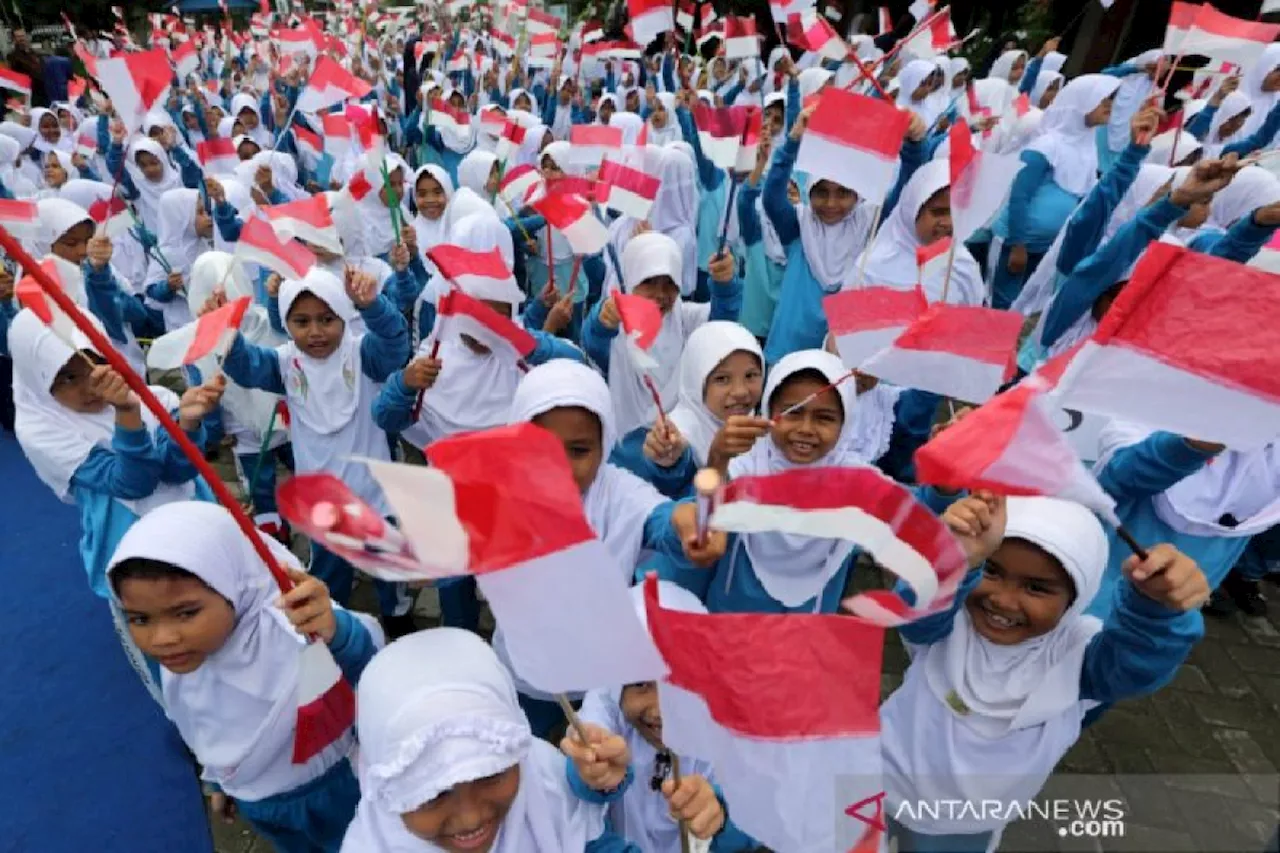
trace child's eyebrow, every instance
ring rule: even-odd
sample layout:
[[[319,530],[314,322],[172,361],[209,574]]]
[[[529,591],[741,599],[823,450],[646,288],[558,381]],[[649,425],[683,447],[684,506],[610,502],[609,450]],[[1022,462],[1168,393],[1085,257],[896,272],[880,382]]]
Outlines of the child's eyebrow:
[[[175,612],[181,610],[202,606],[202,602],[197,599],[189,599],[185,600],[182,600],[174,604],[167,608],[167,612]]]

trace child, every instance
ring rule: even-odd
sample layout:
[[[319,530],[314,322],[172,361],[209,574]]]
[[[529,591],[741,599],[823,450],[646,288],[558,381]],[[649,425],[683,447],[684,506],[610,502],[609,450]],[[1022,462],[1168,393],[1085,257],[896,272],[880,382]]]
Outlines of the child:
[[[39,477],[63,501],[78,506],[81,526],[80,552],[92,591],[111,602],[106,577],[108,559],[127,530],[150,511],[168,502],[212,497],[182,452],[112,368],[108,366],[79,332],[74,333],[75,351],[27,309],[15,316],[8,338],[14,364],[14,393],[17,439]],[[180,399],[165,388],[151,388],[197,447],[204,442],[203,417],[217,406],[224,386],[219,376],[204,386],[190,388]],[[136,650],[126,643],[126,652],[149,688],[156,688]],[[126,640],[119,611],[112,607],[122,639]]]
[[[603,798],[584,780],[599,780],[612,769],[614,763],[601,761],[596,749],[585,745],[572,733],[562,740],[561,749],[569,758],[569,783],[577,795],[588,802],[608,803],[609,827],[645,853],[678,853],[681,849],[677,819],[684,820],[692,837],[710,843],[710,853],[755,850],[755,842],[731,824],[725,804],[713,781],[710,764],[699,759],[679,756],[681,777],[678,788],[670,774],[673,758],[662,742],[662,722],[657,683],[647,682],[588,692],[579,715],[589,736],[602,745],[620,737],[626,744],[626,760],[633,775],[638,767],[640,780],[631,784],[620,798]],[[689,591],[667,582],[659,582],[659,598],[665,608],[705,614],[703,604]],[[642,585],[630,590],[641,620],[647,622]]]
[[[428,275],[434,277],[438,271],[426,257],[426,252],[438,245],[449,241],[446,216],[454,191],[454,185],[447,172],[441,166],[427,165],[416,170],[413,179],[413,208],[415,214],[411,224],[414,234],[413,249]],[[444,284],[438,281],[427,281],[412,301],[411,331],[414,349],[429,330],[434,316],[433,308],[442,292]],[[406,294],[399,294],[399,301],[403,307],[407,301]]]
[[[215,812],[230,822],[234,808],[281,853],[337,851],[360,796],[349,759],[355,739],[350,728],[303,765],[292,763],[297,721],[299,663],[308,635],[325,642],[346,678],[353,686],[383,640],[374,620],[335,607],[323,583],[303,572],[290,552],[268,539],[268,548],[296,585],[282,597],[268,569],[225,509],[212,503],[172,502],[148,515],[119,542],[109,570],[112,589],[128,620],[130,633],[144,653],[159,661],[166,711],[216,791],[211,803]]]
[[[357,724],[361,739],[359,771],[361,800],[341,849],[347,853],[413,853],[483,851],[490,853],[602,853],[627,849],[604,826],[604,806],[581,801],[570,788],[563,758],[551,745],[535,739],[520,707],[511,677],[487,643],[470,632],[449,628],[421,631],[394,642],[373,658],[363,676],[357,692]],[[619,795],[630,779],[626,775],[616,784]]]
[[[688,564],[711,565],[723,551],[725,539],[722,533],[712,533],[705,544],[698,545],[696,512],[692,502],[672,503],[638,477],[607,461],[617,436],[608,388],[599,374],[584,365],[561,358],[532,369],[521,382],[510,407],[510,423],[530,421],[555,433],[563,442],[576,481],[582,493],[585,516],[617,565],[630,581],[646,550],[662,554],[675,572],[692,572]],[[529,714],[536,733],[547,732],[563,718],[551,698],[521,684],[521,703]],[[506,657],[500,626],[493,642],[500,655]]]
[[[239,335],[224,360],[227,375],[239,385],[285,395],[291,418],[291,434],[298,473],[326,471],[343,479],[355,493],[386,516],[389,512],[379,488],[358,456],[389,461],[391,451],[386,437],[369,414],[381,384],[408,358],[407,326],[385,295],[378,295],[373,277],[348,270],[345,284],[327,271],[313,268],[304,279],[284,281],[280,289],[280,307],[291,341],[273,350],[249,344]],[[339,604],[350,600],[355,568],[335,554],[313,543],[311,572],[326,583]],[[389,635],[414,629],[409,611],[411,603],[401,586],[378,582],[376,586]],[[349,329],[349,322],[358,310],[363,318],[368,332],[357,335]]]
[[[853,382],[845,381],[835,388],[827,387],[849,373],[837,357],[824,351],[808,350],[791,354],[774,366],[764,390],[763,402],[772,424],[752,424],[759,437],[746,452],[729,460],[721,473],[730,478],[767,475],[801,467],[863,467],[871,462],[854,453],[856,394]],[[669,578],[702,595],[710,612],[758,612],[837,613],[858,549],[853,542],[768,532],[731,536],[726,556],[719,560],[710,578],[678,574]],[[921,489],[918,498],[940,510],[940,497],[931,489]],[[782,413],[804,401],[804,405],[787,415]]]
[[[732,256],[726,253],[711,260],[713,284],[710,304],[684,303],[681,298],[682,278],[686,273],[682,252],[673,239],[663,234],[645,231],[626,242],[621,261],[624,291],[656,302],[663,317],[661,330],[648,352],[658,363],[654,378],[666,410],[676,396],[676,375],[681,353],[690,334],[707,320],[735,320],[740,306],[741,286]],[[583,348],[608,378],[620,433],[625,434],[638,427],[652,423],[658,414],[650,392],[626,350],[628,340],[619,335],[620,319],[613,297],[608,297],[592,309],[583,327]]]
[[[730,457],[746,451],[767,426],[767,421],[757,416],[764,385],[763,353],[754,337],[743,326],[725,321],[710,321],[690,335],[680,361],[678,403],[666,418],[647,429],[640,427],[623,437],[615,453],[616,462],[649,482],[673,500],[689,495],[693,477],[702,466],[723,469]]]
[[[164,317],[165,331],[173,331],[191,322],[194,318],[187,299],[182,297],[182,292],[187,286],[192,266],[199,255],[212,250],[213,218],[205,208],[199,190],[181,188],[166,192],[159,201],[160,216],[159,243],[146,276],[150,283],[146,290],[148,299],[158,306]]]
[[[1103,624],[1084,615],[1102,577],[1107,558],[1107,538],[1095,516],[1083,506],[1056,499],[974,496],[955,503],[944,518],[962,542],[974,567],[949,610],[900,628],[912,658],[902,686],[883,704],[881,714],[890,836],[902,851],[946,850],[955,853],[993,849],[1004,826],[1003,820],[932,820],[900,806],[938,800],[1024,802],[1034,798],[1056,765],[1079,736],[1084,715],[1092,706],[1154,691],[1169,681],[1204,629],[1197,607],[1208,597],[1208,585],[1196,564],[1168,544],[1152,547],[1147,560],[1127,559],[1125,584],[1115,614]]]

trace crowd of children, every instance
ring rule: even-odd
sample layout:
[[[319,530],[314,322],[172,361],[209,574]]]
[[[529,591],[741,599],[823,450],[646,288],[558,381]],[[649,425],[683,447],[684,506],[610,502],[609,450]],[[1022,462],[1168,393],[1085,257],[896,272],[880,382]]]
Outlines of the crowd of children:
[[[833,614],[871,563],[855,543],[773,531],[698,536],[692,480],[707,467],[727,478],[868,465],[913,485],[912,453],[960,414],[932,393],[849,373],[828,333],[823,297],[867,285],[922,289],[926,300],[1015,311],[1033,322],[1017,357],[1024,374],[1093,333],[1148,245],[1163,240],[1243,264],[1272,265],[1265,247],[1280,223],[1280,179],[1269,156],[1280,126],[1280,44],[1181,103],[1183,121],[1159,134],[1172,58],[1156,50],[1101,73],[1066,77],[1058,42],[1000,53],[985,76],[946,52],[915,56],[906,34],[932,14],[920,0],[892,36],[850,36],[847,62],[780,46],[765,57],[703,59],[672,35],[639,59],[603,58],[582,26],[554,59],[522,62],[489,27],[426,13],[379,39],[358,36],[341,64],[370,91],[316,115],[295,109],[309,82],[306,59],[272,34],[200,45],[197,66],[133,129],[92,86],[74,103],[12,113],[0,126],[0,198],[36,203],[40,225],[26,247],[144,378],[147,343],[245,295],[252,301],[224,358],[207,357],[178,374],[151,371],[152,389],[196,446],[228,457],[257,515],[274,514],[278,470],[331,473],[385,517],[392,512],[364,459],[421,462],[424,447],[459,433],[531,421],[561,439],[591,527],[631,582],[657,572],[664,606],[697,613]],[[113,614],[129,657],[199,763],[217,814],[238,813],[281,852],[677,853],[680,827],[711,852],[764,850],[738,826],[708,761],[667,752],[655,683],[600,685],[580,699],[584,743],[555,700],[514,676],[501,623],[486,643],[474,580],[437,582],[443,627],[418,630],[413,588],[377,580],[378,618],[348,610],[357,571],[343,556],[310,542],[308,567],[274,539],[270,549],[296,585],[280,597],[264,564],[180,448],[86,337],[60,334],[14,296],[21,271],[10,257],[0,280],[0,360],[11,362],[13,429],[38,477],[81,515],[80,550],[91,587]],[[1280,506],[1280,450],[1240,450],[1116,421],[1102,432],[1096,472],[1126,527],[1149,551],[1141,560],[1091,510],[1064,500],[913,488],[963,544],[970,568],[950,608],[901,628],[912,665],[880,709],[887,800],[1033,798],[1080,733],[1109,704],[1165,685],[1203,633],[1202,607],[1258,612]],[[830,86],[886,96],[912,115],[885,204],[873,206],[848,187],[795,169],[816,103]],[[587,257],[531,205],[560,180],[591,179],[599,164],[569,139],[581,125],[621,128],[623,160],[661,182],[645,218],[590,207],[609,240]],[[964,120],[977,148],[1019,156],[1021,166],[1001,210],[940,267],[922,271],[916,253],[952,235],[948,128]],[[290,761],[300,646],[322,641],[357,692],[357,724],[304,764]],[[281,276],[241,253],[241,238],[262,209],[321,196],[337,236],[293,235],[315,258],[305,275]],[[693,114],[697,106],[760,106],[764,123],[753,169],[736,175],[712,162]],[[957,853],[995,849],[1002,822],[890,821],[895,849]],[[533,348],[518,363],[441,316],[453,287],[532,336]],[[441,245],[499,254],[510,278],[447,281],[431,255]],[[631,297],[654,304],[661,320],[642,369],[621,314]],[[503,178],[524,166],[539,177],[522,199],[509,199]],[[230,140],[237,163],[206,155],[213,140]]]

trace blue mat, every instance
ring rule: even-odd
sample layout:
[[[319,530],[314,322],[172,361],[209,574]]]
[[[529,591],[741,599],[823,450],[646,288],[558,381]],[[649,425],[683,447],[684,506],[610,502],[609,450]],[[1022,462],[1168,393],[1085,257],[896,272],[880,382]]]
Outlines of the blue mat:
[[[4,803],[0,827],[0,851],[24,853],[171,851],[210,853],[213,848],[195,770],[178,736],[131,669],[120,647],[106,605],[90,592],[77,550],[79,523],[74,507],[60,503],[35,476],[12,435],[0,433],[0,576],[5,581],[0,606],[0,802]]]

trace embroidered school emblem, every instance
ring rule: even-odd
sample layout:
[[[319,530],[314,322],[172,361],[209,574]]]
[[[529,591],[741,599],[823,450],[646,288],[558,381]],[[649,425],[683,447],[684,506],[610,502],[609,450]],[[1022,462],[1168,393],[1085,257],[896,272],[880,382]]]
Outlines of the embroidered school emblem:
[[[294,369],[291,373],[290,380],[290,384],[295,395],[305,402],[308,394],[308,384],[305,373],[299,361],[295,358],[293,362]]]
[[[962,716],[966,716],[970,714],[971,710],[955,691],[951,689],[948,693],[945,701],[953,711]]]

